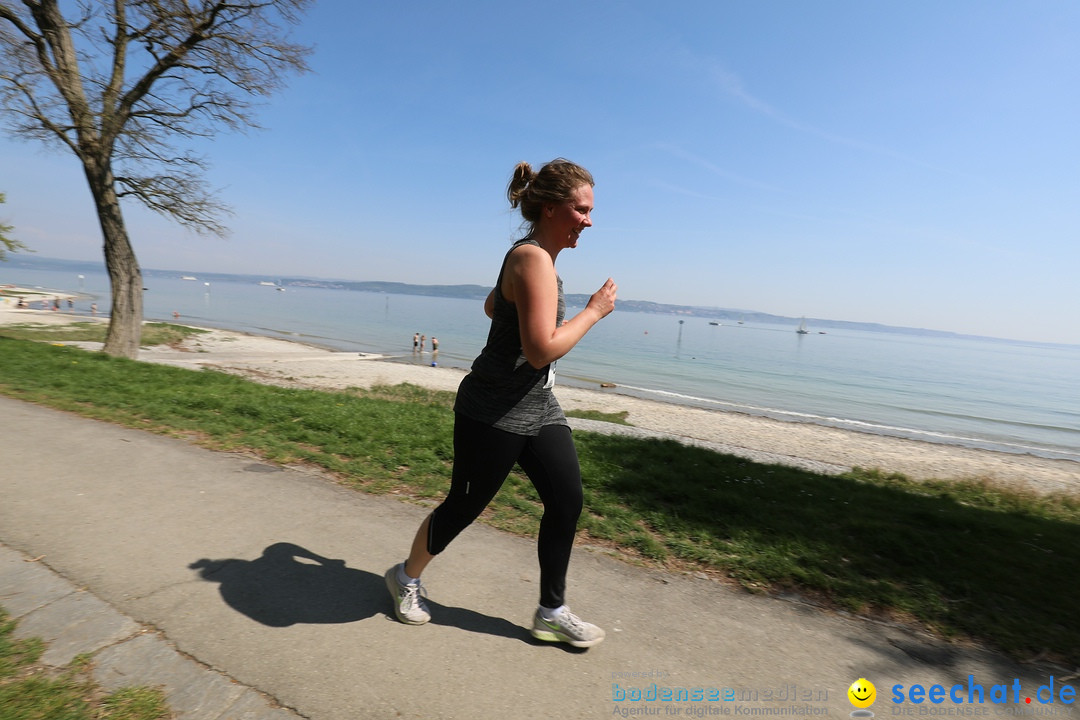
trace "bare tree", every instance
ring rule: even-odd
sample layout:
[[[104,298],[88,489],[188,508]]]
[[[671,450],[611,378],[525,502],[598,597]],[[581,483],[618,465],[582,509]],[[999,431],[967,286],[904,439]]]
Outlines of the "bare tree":
[[[105,260],[111,283],[112,314],[104,348],[108,354],[137,357],[143,317],[141,272],[125,226],[119,199],[131,198],[197,232],[222,235],[227,231],[220,218],[230,210],[216,199],[204,178],[207,159],[177,145],[186,140],[212,137],[220,131],[258,127],[251,114],[254,100],[279,88],[287,71],[304,72],[310,48],[288,42],[287,29],[314,0],[70,0],[66,18],[57,0],[0,0],[0,105],[14,134],[72,151],[82,163],[103,236]]]
[[[21,249],[27,249],[24,244],[10,236],[13,227],[0,222],[0,261],[5,261],[7,252],[16,252]],[[0,193],[0,205],[4,204],[6,200],[4,193]]]

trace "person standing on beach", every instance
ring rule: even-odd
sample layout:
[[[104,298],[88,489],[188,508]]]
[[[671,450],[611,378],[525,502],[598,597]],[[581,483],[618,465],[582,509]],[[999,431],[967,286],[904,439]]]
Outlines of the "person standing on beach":
[[[496,284],[483,306],[491,321],[487,343],[460,384],[455,402],[454,463],[448,496],[419,526],[406,561],[389,568],[384,576],[394,601],[395,614],[402,623],[420,625],[431,619],[419,578],[426,567],[463,530],[475,520],[498,491],[516,462],[534,485],[545,507],[539,529],[540,598],[530,633],[539,640],[590,647],[604,640],[604,630],[575,616],[565,604],[566,575],[583,499],[580,469],[568,422],[552,391],[556,361],[570,351],[592,327],[614,309],[617,287],[610,277],[590,299],[582,311],[566,322],[562,283],[554,267],[560,251],[576,247],[582,230],[592,225],[593,178],[586,168],[558,158],[534,172],[528,163],[518,163],[506,192],[512,209],[520,207],[528,233],[506,253]]]
[[[419,333],[414,333],[413,342],[413,351],[414,353],[418,352],[419,344],[419,340],[420,336]]]

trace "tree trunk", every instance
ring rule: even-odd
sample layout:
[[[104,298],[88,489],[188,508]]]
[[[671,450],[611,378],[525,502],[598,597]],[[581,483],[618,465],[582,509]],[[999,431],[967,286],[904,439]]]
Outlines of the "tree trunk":
[[[102,231],[106,267],[110,278],[111,298],[110,320],[103,350],[106,354],[136,359],[140,345],[143,316],[143,284],[140,269],[127,233],[108,162],[96,162],[84,157],[83,162]]]
[[[143,318],[143,284],[140,269],[117,207],[115,222],[109,222],[110,228],[106,228],[103,219],[104,245],[106,267],[110,277],[111,293],[111,315],[103,351],[111,355],[137,359],[140,344]]]

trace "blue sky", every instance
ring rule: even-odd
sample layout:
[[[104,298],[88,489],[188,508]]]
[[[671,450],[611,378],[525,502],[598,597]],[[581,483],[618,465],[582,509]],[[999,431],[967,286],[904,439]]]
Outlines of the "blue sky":
[[[297,30],[298,40],[316,45],[309,74],[294,78],[258,112],[264,131],[222,136],[199,148],[212,159],[211,182],[235,211],[228,239],[197,236],[135,207],[127,208],[129,230],[143,267],[423,283],[494,283],[503,250],[520,228],[504,197],[513,164],[567,157],[587,166],[596,177],[594,225],[558,263],[568,292],[591,293],[612,275],[623,298],[938,329],[1038,341],[1080,343],[1080,5],[1071,0],[910,2],[703,2],[383,3],[320,0]],[[40,256],[100,259],[101,240],[80,169],[73,158],[0,138],[0,190],[9,198],[0,215]]]

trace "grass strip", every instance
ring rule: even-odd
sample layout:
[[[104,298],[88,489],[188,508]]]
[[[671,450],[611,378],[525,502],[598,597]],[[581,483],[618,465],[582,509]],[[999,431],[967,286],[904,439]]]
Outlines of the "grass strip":
[[[4,325],[0,331],[6,337],[14,339],[49,340],[56,342],[104,342],[107,330],[107,323],[93,321],[76,321],[63,325],[30,322]],[[168,345],[176,344],[191,336],[208,333],[204,329],[166,323],[151,323],[144,323],[141,340],[142,346]]]
[[[956,480],[916,482],[902,476],[859,470],[836,478],[778,465],[766,465],[672,442],[576,432],[585,486],[581,542],[603,545],[632,560],[730,577],[754,591],[789,591],[850,611],[919,622],[943,634],[981,638],[1021,658],[1040,652],[1071,662],[1080,661],[1080,623],[1075,612],[1075,579],[1080,569],[1080,498],[1016,493],[985,482]],[[452,394],[409,386],[333,392],[279,388],[220,373],[141,363],[80,350],[0,337],[0,393],[126,425],[178,435],[221,449],[249,449],[276,463],[316,463],[359,490],[438,499],[448,486],[452,459]],[[512,474],[484,516],[485,522],[520,534],[535,534],[542,507],[530,483]]]
[[[123,688],[108,694],[104,693],[89,677],[92,660],[81,656],[67,668],[51,668],[38,663],[45,646],[39,638],[16,640],[12,636],[17,623],[0,607],[0,720],[161,720],[172,716],[162,692],[158,688],[136,687]]]

